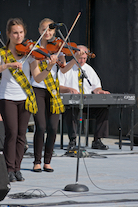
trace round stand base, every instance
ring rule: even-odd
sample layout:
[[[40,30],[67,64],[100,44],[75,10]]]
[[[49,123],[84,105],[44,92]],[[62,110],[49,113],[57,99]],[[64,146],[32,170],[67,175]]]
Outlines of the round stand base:
[[[66,191],[79,192],[84,192],[89,191],[88,187],[84,185],[80,184],[70,184],[66,186],[65,186],[64,190]]]

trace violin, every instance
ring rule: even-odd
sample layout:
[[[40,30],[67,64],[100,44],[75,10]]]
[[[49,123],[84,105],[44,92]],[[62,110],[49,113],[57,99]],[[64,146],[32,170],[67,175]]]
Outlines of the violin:
[[[21,44],[17,44],[16,46],[16,50],[18,54],[25,55],[29,54],[29,53],[34,45],[36,44],[34,43],[30,40],[26,39],[28,40],[22,42]],[[38,60],[43,60],[47,58],[45,57],[50,57],[48,50],[44,49],[45,48],[40,48],[36,47],[32,52],[31,54],[34,58]]]
[[[32,40],[28,40],[27,38],[27,40],[22,42],[21,44],[17,44],[16,46],[16,50],[19,55],[28,55],[32,48],[33,48],[35,44]],[[47,58],[48,56],[50,59],[50,55],[47,49],[42,48],[38,47],[36,47],[31,53],[32,56],[37,60],[41,61]],[[57,61],[57,63],[60,67],[64,67],[65,66],[61,63],[63,62]]]
[[[55,37],[55,38],[52,42],[48,42],[47,46],[46,47],[46,48],[50,54],[58,52],[58,51],[63,43],[64,41],[62,39]],[[72,54],[68,47],[69,46],[73,53],[75,54],[76,51],[80,51],[81,50],[77,48],[77,44],[73,42],[71,42],[66,44],[65,44],[61,51],[67,56],[72,56]],[[93,53],[87,52],[85,50],[85,52],[88,56],[90,58],[94,58],[97,56]],[[68,44],[68,46],[66,45]]]

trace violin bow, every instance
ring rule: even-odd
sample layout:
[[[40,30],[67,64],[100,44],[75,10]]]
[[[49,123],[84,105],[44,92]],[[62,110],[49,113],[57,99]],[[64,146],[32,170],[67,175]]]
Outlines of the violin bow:
[[[1,35],[0,41],[3,46],[6,46],[2,40],[3,38],[1,32],[0,33],[0,37]]]
[[[79,12],[74,22],[67,35],[64,42],[62,44],[57,54],[57,58],[59,54],[66,43],[67,40],[69,36],[75,25],[81,14],[81,12]]]

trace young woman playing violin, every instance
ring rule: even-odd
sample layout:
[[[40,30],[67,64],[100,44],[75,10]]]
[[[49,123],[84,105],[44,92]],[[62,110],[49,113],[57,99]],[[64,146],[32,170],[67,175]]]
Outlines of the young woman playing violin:
[[[21,43],[24,39],[26,32],[26,28],[22,20],[18,18],[14,18],[8,20],[6,30],[7,38],[7,42],[6,47],[0,48],[0,72],[2,73],[2,77],[0,91],[0,105],[1,113],[5,128],[4,154],[8,172],[10,182],[21,181],[25,181],[20,170],[21,162],[24,154],[25,136],[28,124],[30,113],[36,114],[38,110],[34,92],[32,87],[29,82],[30,82],[30,70],[36,82],[41,82],[49,73],[49,71],[56,62],[57,57],[54,55],[50,57],[49,62],[44,71],[40,72],[37,61],[33,57],[29,56],[23,64],[21,63],[25,60],[25,56],[19,56],[16,52],[16,45]]]
[[[54,171],[50,164],[53,152],[53,149],[56,137],[57,130],[59,119],[59,114],[64,112],[64,106],[60,98],[59,91],[59,83],[57,74],[58,70],[57,69],[57,64],[55,64],[49,72],[48,76],[42,82],[38,83],[32,77],[32,85],[35,93],[38,106],[38,111],[36,115],[34,117],[35,125],[36,127],[34,137],[34,164],[33,171],[36,172],[42,172],[41,165],[42,152],[44,141],[44,136],[46,130],[47,132],[47,136],[45,144],[44,155],[44,161],[43,170],[47,172],[52,172]],[[55,33],[55,29],[52,29],[48,28],[44,35],[39,43],[39,46],[46,49],[47,43],[48,45],[48,40],[52,39],[54,37]],[[53,20],[46,18],[39,23],[39,32],[41,36],[45,30],[48,26],[49,24],[53,23]],[[65,58],[62,52],[58,55],[60,60],[65,66],[66,63]],[[46,61],[40,61],[39,64],[40,70],[43,70],[43,65]]]

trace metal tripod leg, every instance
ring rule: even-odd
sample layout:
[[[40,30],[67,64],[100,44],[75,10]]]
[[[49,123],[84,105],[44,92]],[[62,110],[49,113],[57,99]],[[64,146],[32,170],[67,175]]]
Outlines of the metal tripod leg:
[[[89,106],[88,104],[87,111],[86,124],[86,136],[85,134],[86,140],[86,146],[88,146],[88,142],[89,130]]]
[[[122,119],[122,115],[123,109],[121,107],[120,111],[119,122],[119,149],[123,148],[122,147],[122,122],[121,124]]]
[[[60,148],[63,149],[63,116],[64,115],[60,114],[60,137],[61,135],[60,142]]]
[[[134,108],[132,106],[131,111],[131,127],[130,140],[130,149],[133,150],[133,128],[134,122],[133,124],[134,120]]]

